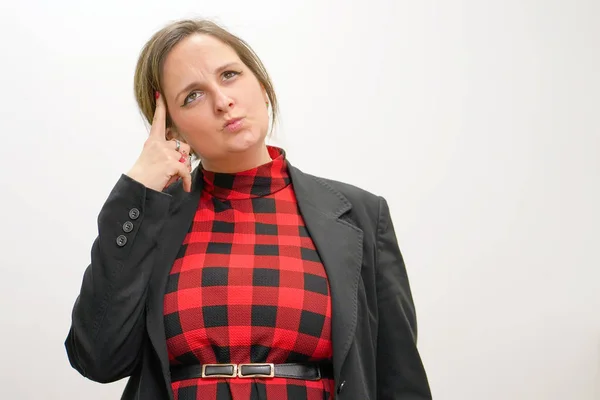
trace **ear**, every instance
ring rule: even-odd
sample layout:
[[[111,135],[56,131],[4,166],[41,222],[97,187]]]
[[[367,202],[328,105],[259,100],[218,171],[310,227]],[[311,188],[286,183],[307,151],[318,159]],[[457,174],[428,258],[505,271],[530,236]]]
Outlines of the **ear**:
[[[167,140],[179,139],[179,136],[173,128],[168,128],[167,127],[165,136]]]
[[[165,135],[167,140],[171,140],[178,139],[183,142],[187,142],[182,134],[180,134],[176,127],[172,126],[166,128]]]

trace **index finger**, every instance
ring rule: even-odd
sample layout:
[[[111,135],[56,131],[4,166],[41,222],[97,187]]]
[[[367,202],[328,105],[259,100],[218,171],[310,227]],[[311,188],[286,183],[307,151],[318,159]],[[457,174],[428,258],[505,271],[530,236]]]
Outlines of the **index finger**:
[[[158,97],[156,101],[156,106],[151,128],[150,131],[150,136],[156,139],[160,139],[166,141],[166,105],[161,94],[157,92]]]

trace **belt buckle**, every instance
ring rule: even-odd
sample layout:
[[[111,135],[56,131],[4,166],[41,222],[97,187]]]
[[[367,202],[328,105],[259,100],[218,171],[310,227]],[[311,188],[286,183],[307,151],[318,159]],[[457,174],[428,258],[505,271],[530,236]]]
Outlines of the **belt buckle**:
[[[202,372],[201,377],[204,378],[235,378],[238,374],[238,365],[236,364],[203,364],[202,367]],[[206,368],[209,367],[227,367],[225,366],[229,366],[233,368],[233,370],[232,374],[222,374],[206,375]]]
[[[275,373],[274,363],[247,363],[245,364],[238,364],[237,373],[237,377],[240,378],[251,378],[255,377],[264,378],[273,378]],[[270,368],[270,374],[260,374],[244,375],[241,368],[245,366],[269,366]]]

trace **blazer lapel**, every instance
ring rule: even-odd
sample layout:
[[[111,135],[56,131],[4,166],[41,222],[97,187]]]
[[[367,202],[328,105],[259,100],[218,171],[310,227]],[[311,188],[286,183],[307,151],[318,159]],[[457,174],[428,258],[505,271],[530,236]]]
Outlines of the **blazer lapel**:
[[[335,379],[339,380],[340,371],[349,349],[354,335],[357,322],[357,292],[363,255],[363,233],[361,229],[338,218],[351,209],[351,204],[342,194],[336,191],[324,182],[304,173],[298,169],[290,165],[290,174],[296,196],[303,219],[325,267],[329,282],[332,299],[332,326],[333,360]]]
[[[165,223],[158,241],[158,255],[149,287],[147,310],[147,330],[152,344],[161,363],[161,367],[167,387],[167,392],[171,394],[169,364],[164,323],[164,300],[165,288],[172,265],[182,247],[183,242],[189,230],[200,199],[202,188],[202,175],[198,166],[192,173],[192,191],[188,193],[179,188],[173,191],[173,198],[170,209],[169,218]]]

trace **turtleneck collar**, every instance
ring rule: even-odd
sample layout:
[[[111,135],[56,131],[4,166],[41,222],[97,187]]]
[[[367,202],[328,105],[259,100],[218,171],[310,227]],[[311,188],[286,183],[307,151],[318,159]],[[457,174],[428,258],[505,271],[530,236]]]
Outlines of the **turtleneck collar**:
[[[279,147],[271,146],[267,146],[269,154],[272,160],[267,163],[251,169],[234,173],[218,173],[206,170],[202,170],[203,179],[204,183],[203,190],[220,199],[225,200],[235,200],[262,197],[272,194],[287,187],[291,183],[286,160],[285,151]]]

